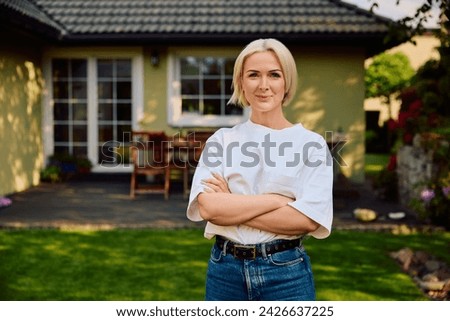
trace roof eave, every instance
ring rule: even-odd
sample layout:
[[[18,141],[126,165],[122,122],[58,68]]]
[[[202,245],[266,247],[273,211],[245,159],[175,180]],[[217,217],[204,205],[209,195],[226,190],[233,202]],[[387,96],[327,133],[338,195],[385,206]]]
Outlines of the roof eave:
[[[298,34],[292,33],[288,34],[278,33],[199,33],[194,34],[190,33],[121,33],[99,34],[69,34],[62,38],[62,43],[69,44],[99,44],[103,45],[114,44],[134,44],[139,45],[151,43],[157,45],[169,45],[173,44],[186,45],[199,45],[238,44],[240,45],[249,41],[260,38],[275,38],[287,44],[324,44],[359,45],[365,47],[370,47],[374,50],[378,51],[382,51],[388,48],[384,44],[385,33],[318,33]]]
[[[16,28],[16,29],[25,30],[30,33],[41,36],[45,39],[50,41],[59,40],[64,36],[64,30],[55,27],[42,22],[31,17],[30,16],[18,13],[6,7],[2,7],[2,10],[0,10],[0,25],[9,26]]]

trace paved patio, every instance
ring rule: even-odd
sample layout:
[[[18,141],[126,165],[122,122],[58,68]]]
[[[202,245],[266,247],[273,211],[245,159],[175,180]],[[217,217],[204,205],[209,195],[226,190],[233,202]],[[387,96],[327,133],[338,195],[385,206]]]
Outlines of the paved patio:
[[[8,196],[13,202],[10,207],[0,209],[0,228],[58,228],[69,229],[74,228],[97,229],[126,228],[202,228],[205,224],[190,222],[185,216],[187,200],[183,198],[181,184],[173,183],[171,190],[170,199],[165,201],[163,195],[158,194],[148,195],[138,195],[135,200],[130,200],[129,193],[130,174],[92,174],[82,178],[72,179],[66,182],[57,184],[43,183],[26,191]],[[386,217],[389,212],[406,211],[399,204],[380,201],[374,195],[368,184],[358,185],[337,184],[335,191],[335,205],[334,228],[343,229],[391,229],[401,224],[415,224],[414,216],[407,212],[407,218],[400,221],[393,221]],[[369,223],[359,223],[353,217],[353,210],[358,207],[373,209],[380,215],[376,221]]]

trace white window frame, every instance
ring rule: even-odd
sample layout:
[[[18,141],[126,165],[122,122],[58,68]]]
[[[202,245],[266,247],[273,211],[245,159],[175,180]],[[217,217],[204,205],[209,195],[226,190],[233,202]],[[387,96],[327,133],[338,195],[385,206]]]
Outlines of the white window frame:
[[[181,48],[169,48],[167,70],[168,74],[167,95],[168,106],[167,111],[168,122],[170,126],[182,128],[185,127],[231,127],[248,119],[249,115],[249,108],[244,108],[242,115],[201,115],[197,113],[182,112],[181,81],[180,59],[188,56],[192,56],[200,58],[204,57],[233,58],[237,57],[238,51],[222,48],[210,48],[206,51],[203,49]]]
[[[144,96],[144,66],[143,49],[131,47],[124,48],[106,47],[99,48],[87,47],[77,47],[75,48],[48,48],[44,50],[43,59],[43,74],[46,86],[43,97],[42,104],[42,123],[44,154],[45,159],[52,155],[54,150],[53,111],[53,95],[51,67],[52,59],[60,58],[65,59],[86,59],[88,71],[87,80],[88,91],[87,95],[88,113],[88,157],[93,165],[92,172],[131,172],[132,166],[128,164],[123,164],[112,166],[104,166],[97,164],[98,158],[98,123],[97,116],[98,112],[97,85],[97,59],[131,59],[132,65],[132,130],[139,129],[138,121],[143,114]]]

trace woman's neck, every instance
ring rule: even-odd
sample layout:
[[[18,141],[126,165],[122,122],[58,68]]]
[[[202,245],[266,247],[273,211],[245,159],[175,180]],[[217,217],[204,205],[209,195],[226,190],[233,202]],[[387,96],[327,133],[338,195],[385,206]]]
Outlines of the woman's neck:
[[[276,129],[282,129],[290,127],[294,126],[293,125],[293,124],[287,120],[283,114],[284,113],[279,113],[275,115],[272,113],[254,113],[252,112],[250,119],[253,123],[261,125],[269,128]]]

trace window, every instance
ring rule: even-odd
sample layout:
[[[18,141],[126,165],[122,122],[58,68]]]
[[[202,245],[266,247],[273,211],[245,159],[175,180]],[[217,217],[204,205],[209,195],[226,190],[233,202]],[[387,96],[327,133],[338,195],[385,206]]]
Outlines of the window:
[[[244,109],[238,106],[226,104],[232,95],[232,77],[235,58],[219,57],[199,57],[192,55],[188,56],[179,56],[174,59],[175,68],[173,68],[175,74],[172,76],[177,80],[171,83],[180,84],[168,94],[177,99],[172,99],[173,105],[169,107],[169,118],[171,125],[178,126],[230,126],[242,121],[245,116]]]
[[[128,164],[129,160],[128,145],[120,146],[119,142],[124,143],[131,132],[132,126],[132,96],[131,59],[98,59],[97,64],[98,112],[98,142],[99,144],[98,163],[106,165],[116,165],[120,163]]]
[[[87,151],[88,143],[87,130],[88,126],[87,119],[87,59],[54,59],[52,62],[52,77],[54,106],[53,110],[54,148],[55,154],[71,154],[73,155],[87,157]]]
[[[129,48],[112,54],[110,50],[94,50],[92,54],[87,55],[85,48],[71,48],[50,50],[44,53],[43,65],[44,77],[49,89],[43,100],[43,129],[44,153],[46,157],[56,154],[67,154],[88,158],[93,164],[92,170],[96,172],[126,172],[130,170],[129,161],[129,144],[130,134],[133,128],[138,128],[137,119],[143,112],[143,56],[140,48]]]

